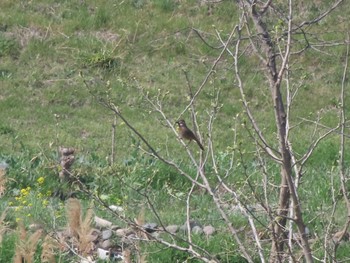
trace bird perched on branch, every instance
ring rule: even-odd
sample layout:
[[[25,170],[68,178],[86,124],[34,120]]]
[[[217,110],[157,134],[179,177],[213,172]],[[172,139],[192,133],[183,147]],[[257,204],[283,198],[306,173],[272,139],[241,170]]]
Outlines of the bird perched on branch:
[[[186,125],[186,124],[184,120],[180,120],[175,123],[178,125],[178,130],[179,134],[182,139],[186,139],[190,141],[191,142],[192,140],[196,141],[199,147],[204,151],[204,148],[197,137],[194,134]]]

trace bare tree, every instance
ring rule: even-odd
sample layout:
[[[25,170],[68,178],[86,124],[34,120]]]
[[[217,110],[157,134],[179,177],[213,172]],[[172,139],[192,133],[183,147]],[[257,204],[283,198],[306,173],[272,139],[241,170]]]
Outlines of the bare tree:
[[[340,131],[342,140],[340,145],[344,145],[345,110],[342,111],[341,120],[337,126],[316,134],[304,153],[297,156],[293,151],[290,134],[293,129],[290,118],[292,105],[299,90],[290,89],[293,56],[298,56],[310,48],[320,48],[308,41],[308,36],[305,32],[305,28],[319,22],[331,14],[344,0],[339,0],[318,16],[310,20],[298,21],[293,18],[295,13],[293,1],[289,0],[286,4],[276,3],[272,1],[239,0],[240,15],[239,20],[228,34],[224,35],[221,31],[217,30],[216,35],[219,42],[220,53],[209,68],[202,81],[194,91],[187,75],[186,80],[189,87],[190,99],[179,116],[190,110],[195,130],[199,132],[195,106],[195,102],[207,85],[210,77],[217,68],[221,59],[227,55],[233,62],[234,87],[238,87],[244,111],[249,121],[246,129],[256,148],[255,156],[258,160],[262,174],[261,182],[251,181],[248,171],[244,170],[247,179],[245,183],[253,194],[242,193],[241,189],[230,183],[228,179],[234,168],[235,153],[241,154],[242,164],[245,160],[234,141],[235,150],[228,167],[222,168],[216,160],[216,151],[213,140],[216,113],[218,109],[220,93],[216,94],[216,100],[208,114],[207,139],[206,151],[197,157],[177,135],[172,119],[163,107],[163,100],[166,95],[161,92],[153,96],[143,91],[142,86],[137,84],[145,99],[166,126],[181,143],[197,173],[195,177],[191,176],[175,161],[168,158],[157,152],[144,134],[135,128],[113,101],[103,100],[103,104],[125,123],[128,128],[142,141],[145,148],[141,147],[144,152],[168,165],[193,184],[187,194],[186,205],[186,218],[188,230],[190,229],[191,201],[195,187],[204,189],[211,198],[226,227],[238,245],[240,253],[249,263],[254,261],[246,245],[253,245],[257,250],[257,254],[261,262],[285,262],[288,258],[290,262],[297,262],[302,258],[307,262],[314,262],[302,208],[303,200],[298,196],[299,185],[305,164],[321,141],[331,134]],[[256,66],[266,79],[258,89],[268,89],[271,108],[274,116],[275,131],[277,135],[275,140],[268,139],[257,119],[257,115],[251,108],[246,93],[246,79],[251,76],[242,73],[239,60],[243,57],[258,57]],[[159,242],[169,247],[188,252],[192,256],[206,262],[219,261],[194,243],[189,230],[185,248],[175,243],[171,243],[155,238]],[[252,241],[246,236],[239,236],[240,229],[235,228],[225,207],[230,204],[235,203],[242,216],[246,217],[251,233]],[[269,195],[277,183],[269,179],[267,162],[273,163],[280,168],[277,206],[271,203]],[[264,221],[249,208],[249,199],[262,206]],[[213,174],[217,180],[216,184],[211,183],[204,168],[209,162],[213,168]],[[344,199],[348,206],[345,183],[347,179],[343,167],[340,176]],[[268,255],[264,252],[266,248],[262,241],[264,233],[268,234],[270,249]],[[292,38],[296,35],[304,37],[303,46]],[[222,189],[229,194],[229,198],[221,195],[217,189]],[[313,122],[317,131],[322,125],[319,120]],[[342,234],[345,235],[350,223],[346,221]],[[277,22],[281,20],[284,25],[276,31]],[[259,187],[262,193],[261,197],[253,191]],[[342,109],[344,109],[344,88],[342,88]],[[343,163],[344,148],[341,148],[341,163]],[[204,41],[200,31],[195,30],[196,34]],[[152,209],[157,218],[161,221],[156,210]],[[297,228],[297,235],[293,234],[293,228]]]
[[[266,21],[270,13],[278,12],[272,1],[261,2],[259,1],[245,1],[241,0],[240,4],[245,20],[241,22],[239,38],[236,45],[236,51],[234,55],[236,76],[241,93],[243,103],[249,118],[259,139],[259,144],[271,158],[280,164],[281,172],[281,179],[279,201],[276,220],[271,224],[271,233],[274,235],[270,257],[271,262],[279,262],[283,261],[283,252],[285,248],[287,237],[287,219],[296,224],[301,242],[301,245],[306,262],[313,262],[310,245],[309,246],[305,225],[302,214],[301,203],[297,191],[299,174],[298,163],[304,164],[318,143],[318,142],[337,129],[338,127],[332,129],[318,138],[310,147],[308,152],[298,161],[292,151],[288,136],[289,130],[289,113],[285,106],[285,101],[282,95],[282,82],[285,78],[288,85],[288,75],[290,59],[293,48],[293,44],[292,37],[297,31],[302,30],[305,25],[309,25],[317,22],[324,18],[343,1],[338,1],[329,9],[316,18],[311,21],[303,22],[299,25],[295,26],[293,18],[293,5],[292,1],[288,1],[288,5],[285,7],[287,11],[279,17],[287,24],[284,30],[278,38],[274,38],[271,34],[271,26]],[[245,98],[243,81],[241,79],[238,65],[240,44],[242,37],[242,32],[244,28],[250,40],[250,43],[265,70],[265,75],[268,80],[274,112],[276,126],[278,137],[278,150],[273,152],[272,148],[263,135],[257,124]],[[292,98],[289,96],[286,100],[290,99],[287,107],[289,107]],[[250,21],[253,22],[254,27],[250,28]],[[290,214],[287,212],[291,209]]]

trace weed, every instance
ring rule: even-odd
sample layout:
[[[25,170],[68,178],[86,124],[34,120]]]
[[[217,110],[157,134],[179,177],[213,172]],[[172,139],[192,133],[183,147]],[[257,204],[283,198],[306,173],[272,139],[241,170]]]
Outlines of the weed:
[[[19,46],[17,42],[14,38],[9,38],[5,36],[3,35],[5,34],[0,33],[0,57],[6,56],[10,56],[14,58],[17,58],[19,55],[19,50],[20,52]]]
[[[76,247],[79,253],[84,256],[90,254],[94,247],[93,241],[93,237],[91,234],[93,230],[91,225],[93,216],[93,211],[91,208],[87,210],[85,217],[84,218],[83,212],[80,201],[74,198],[67,199],[66,209],[66,213],[68,222],[68,226],[70,233],[73,238],[73,246]]]
[[[14,263],[20,263],[25,262],[30,263],[34,262],[34,255],[36,251],[37,245],[42,235],[42,230],[40,229],[31,234],[28,233],[22,223],[20,223],[18,227],[18,235],[19,237],[16,244],[15,250]]]

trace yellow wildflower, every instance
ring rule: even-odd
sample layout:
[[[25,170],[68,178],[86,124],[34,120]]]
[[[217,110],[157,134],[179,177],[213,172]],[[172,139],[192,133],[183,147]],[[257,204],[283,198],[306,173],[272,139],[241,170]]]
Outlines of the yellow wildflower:
[[[37,179],[37,183],[41,185],[42,184],[44,183],[45,179],[44,177],[40,177]]]

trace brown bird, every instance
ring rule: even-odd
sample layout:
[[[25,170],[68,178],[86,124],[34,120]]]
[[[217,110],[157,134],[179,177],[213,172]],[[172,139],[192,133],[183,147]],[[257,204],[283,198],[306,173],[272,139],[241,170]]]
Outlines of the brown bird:
[[[175,123],[178,124],[178,130],[179,134],[182,139],[186,139],[190,141],[191,142],[192,140],[196,141],[200,148],[204,151],[204,148],[198,139],[194,134],[186,125],[185,121],[184,120],[180,120]]]

